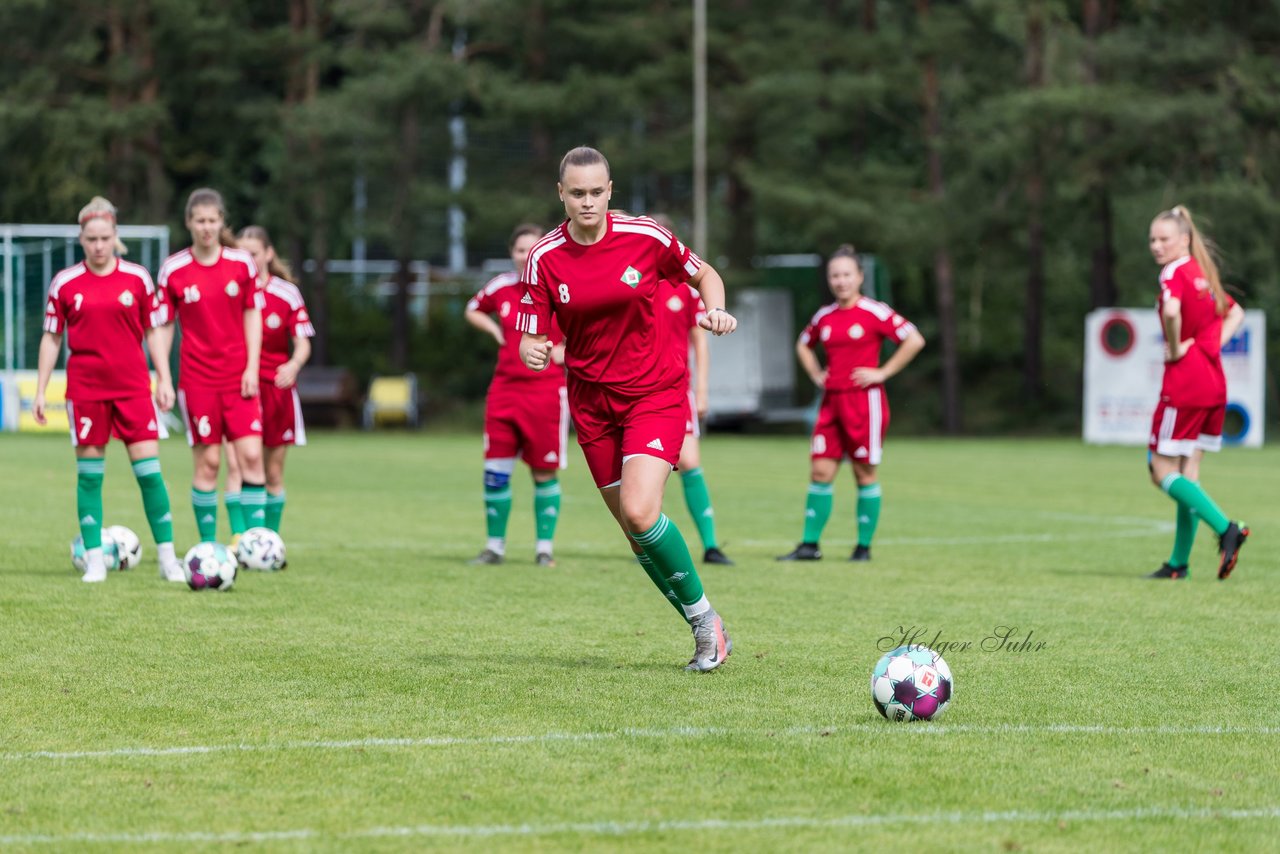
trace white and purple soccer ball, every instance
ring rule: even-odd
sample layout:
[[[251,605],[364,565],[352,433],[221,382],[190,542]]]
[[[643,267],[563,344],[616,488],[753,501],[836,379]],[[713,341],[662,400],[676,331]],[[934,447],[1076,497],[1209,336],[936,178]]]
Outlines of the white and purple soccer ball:
[[[104,538],[108,536],[115,542],[118,558],[118,569],[127,570],[138,566],[142,560],[143,550],[141,540],[135,532],[125,526],[113,525],[103,529]]]
[[[192,547],[186,554],[183,560],[183,570],[189,587],[194,590],[211,589],[225,591],[230,589],[236,580],[237,562],[228,549],[220,543],[202,542]]]
[[[117,545],[108,532],[108,528],[101,531],[101,547],[105,566],[108,571],[120,568],[118,558]],[[71,543],[71,559],[74,568],[83,575],[87,569],[87,557],[82,537],[78,536]]]
[[[285,544],[278,533],[266,527],[252,527],[243,533],[236,547],[236,557],[241,566],[251,570],[272,572],[284,569],[286,565]]]
[[[948,665],[938,653],[923,645],[905,645],[886,653],[877,663],[871,676],[871,689],[873,702],[880,713],[890,721],[936,720],[947,708],[954,695],[954,682]]]

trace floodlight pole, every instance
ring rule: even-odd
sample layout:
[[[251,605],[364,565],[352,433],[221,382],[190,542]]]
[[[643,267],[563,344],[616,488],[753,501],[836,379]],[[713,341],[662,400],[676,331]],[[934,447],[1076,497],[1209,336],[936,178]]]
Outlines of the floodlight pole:
[[[694,138],[693,167],[694,198],[693,203],[693,247],[697,253],[704,255],[708,252],[707,202],[707,79],[706,56],[707,18],[706,0],[693,0],[693,134]]]

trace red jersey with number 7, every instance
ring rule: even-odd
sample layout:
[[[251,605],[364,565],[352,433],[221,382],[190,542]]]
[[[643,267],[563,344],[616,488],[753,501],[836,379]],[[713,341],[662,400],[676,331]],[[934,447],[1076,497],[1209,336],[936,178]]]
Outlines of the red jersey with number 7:
[[[573,379],[608,386],[611,390],[634,397],[687,382],[683,361],[664,326],[670,321],[657,313],[669,311],[661,303],[699,271],[703,262],[668,230],[646,217],[629,217],[609,212],[604,236],[592,245],[579,244],[570,234],[567,221],[544,237],[531,251],[521,278],[524,287],[517,327],[522,332],[541,336],[549,333],[553,316],[565,334],[567,370]]]
[[[50,283],[43,329],[52,334],[66,334],[68,349],[66,398],[81,402],[117,400],[150,395],[150,372],[141,344],[146,330],[164,325],[169,321],[168,308],[157,291],[146,267],[118,259],[115,269],[104,275],[95,274],[82,262],[59,272]]]
[[[244,312],[264,306],[264,297],[257,281],[257,269],[249,252],[221,246],[218,258],[210,266],[198,263],[189,248],[168,257],[161,268],[157,283],[181,325],[182,336],[179,369],[179,384],[181,388],[209,391],[238,391],[247,365],[247,350],[244,333]]]

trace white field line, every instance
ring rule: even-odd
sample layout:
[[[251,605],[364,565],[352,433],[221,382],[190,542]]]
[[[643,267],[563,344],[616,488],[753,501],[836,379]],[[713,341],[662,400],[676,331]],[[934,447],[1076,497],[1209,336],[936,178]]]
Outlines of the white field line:
[[[1015,734],[1053,735],[1062,734],[1113,736],[1161,735],[1176,736],[1280,736],[1280,726],[1117,726],[1061,724],[966,724],[916,723],[897,725],[884,722],[862,724],[746,729],[686,727],[665,729],[630,728],[614,731],[482,736],[452,736],[292,741],[258,744],[193,745],[164,747],[124,747],[99,750],[0,752],[1,762],[146,757],[193,756],[224,753],[363,750],[373,748],[431,748],[588,743],[612,740],[651,739],[832,736],[846,734],[874,733],[881,736],[902,735],[944,736],[966,734],[992,735]]]
[[[351,839],[428,837],[517,838],[563,835],[619,837],[672,832],[731,831],[765,831],[781,829],[847,830],[883,826],[939,826],[1129,822],[1143,820],[1206,821],[1280,820],[1280,806],[1239,809],[1215,809],[1191,807],[1161,806],[1118,810],[1008,811],[866,814],[826,817],[784,816],[734,820],[722,819],[483,825],[420,825],[364,828],[343,833],[311,829],[247,832],[180,832],[33,834],[0,836],[0,846],[64,845],[77,844],[253,843],[316,839]]]

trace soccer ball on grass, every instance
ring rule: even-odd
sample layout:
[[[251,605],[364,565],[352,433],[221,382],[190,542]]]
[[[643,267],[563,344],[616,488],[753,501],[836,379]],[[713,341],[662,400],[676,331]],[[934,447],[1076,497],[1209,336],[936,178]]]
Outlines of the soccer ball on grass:
[[[102,550],[105,567],[110,571],[120,568],[116,543],[109,534],[107,529],[103,529],[101,535]],[[73,567],[82,574],[86,573],[87,565],[86,551],[82,537],[78,536],[71,542],[70,550]]]
[[[237,571],[237,562],[226,547],[219,543],[203,542],[192,547],[186,554],[183,560],[183,569],[189,587],[194,590],[213,589],[224,591],[229,590],[235,582]]]
[[[236,557],[241,566],[247,569],[272,572],[284,569],[286,565],[284,542],[278,533],[266,527],[253,527],[244,532],[236,547]]]
[[[137,534],[129,528],[119,525],[114,525],[103,529],[104,537],[109,536],[115,542],[120,570],[127,570],[136,567],[140,564],[143,554],[143,549],[141,541]]]
[[[935,720],[946,710],[954,693],[954,684],[949,667],[939,654],[924,645],[905,645],[888,652],[877,662],[871,677],[871,689],[873,701],[878,711],[890,721]]]

